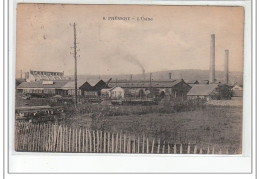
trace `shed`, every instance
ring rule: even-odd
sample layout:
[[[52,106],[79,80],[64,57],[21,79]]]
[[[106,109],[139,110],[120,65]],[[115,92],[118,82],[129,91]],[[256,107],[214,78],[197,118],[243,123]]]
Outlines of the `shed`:
[[[103,97],[107,97],[115,99],[124,98],[125,94],[124,89],[120,87],[116,86],[115,87],[107,89],[103,89],[101,90],[101,94]]]
[[[232,96],[235,97],[242,97],[243,95],[243,87],[240,85],[236,85],[231,89],[232,91]]]
[[[196,84],[198,85],[194,85],[187,94],[187,98],[190,99],[196,99],[198,98],[210,100],[212,97],[212,96],[216,95],[217,91],[215,90],[218,88],[218,84]]]

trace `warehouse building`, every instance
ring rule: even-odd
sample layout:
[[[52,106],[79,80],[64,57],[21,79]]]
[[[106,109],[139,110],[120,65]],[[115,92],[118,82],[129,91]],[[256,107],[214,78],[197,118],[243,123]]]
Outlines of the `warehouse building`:
[[[194,85],[187,94],[187,98],[190,99],[198,99],[198,98],[202,99],[206,99],[207,101],[213,98],[217,95],[218,91],[217,93],[218,84],[196,84],[198,85]]]
[[[40,94],[48,96],[57,95],[65,96],[70,95],[74,95],[75,93],[75,82],[73,81],[67,81],[64,80],[60,81],[42,81],[26,82],[22,82],[21,84],[17,86],[17,92],[27,94],[25,93],[34,94]],[[85,81],[79,80],[77,86],[78,90],[77,94],[80,95],[84,93],[84,91],[88,90],[89,88],[93,88]]]
[[[158,96],[164,97],[166,95],[170,95],[176,97],[174,98],[181,97],[185,98],[187,93],[192,88],[186,83],[185,83],[183,79],[173,80],[169,79],[171,80],[153,81],[131,81],[123,80],[119,81],[119,80],[109,82],[108,85],[109,88],[112,88],[116,86],[123,88],[125,92],[125,96],[128,97],[141,97],[139,98]]]

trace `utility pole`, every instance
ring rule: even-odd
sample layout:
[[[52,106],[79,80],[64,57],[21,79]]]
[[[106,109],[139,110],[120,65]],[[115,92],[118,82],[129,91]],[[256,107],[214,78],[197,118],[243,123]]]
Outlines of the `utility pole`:
[[[75,79],[75,107],[77,107],[77,97],[78,99],[77,94],[77,90],[78,92],[77,87],[77,58],[81,56],[77,56],[77,51],[80,51],[78,50],[77,49],[77,43],[78,45],[77,41],[76,26],[75,22],[73,25],[74,31],[74,46],[72,47],[74,50],[74,52],[72,53],[74,57],[75,61],[75,68],[74,73],[75,71],[74,75]]]
[[[150,94],[152,97],[152,73],[150,73]]]

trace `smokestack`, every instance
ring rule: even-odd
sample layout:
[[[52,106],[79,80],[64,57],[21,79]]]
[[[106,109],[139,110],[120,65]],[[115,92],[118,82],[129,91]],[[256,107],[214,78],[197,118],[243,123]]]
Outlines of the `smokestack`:
[[[209,72],[210,70],[209,75],[209,83],[214,83],[215,81],[215,34],[211,34],[211,38],[210,53],[210,65]]]
[[[130,81],[132,81],[133,76],[134,75],[130,74]]]
[[[21,69],[21,73],[20,76],[21,74],[20,78],[22,79],[22,71]]]
[[[144,69],[142,70],[143,74],[143,80],[145,80],[145,70]]]
[[[169,73],[169,79],[173,78],[172,77],[172,73]]]
[[[225,64],[224,71],[225,79],[225,83],[228,84],[229,80],[229,50],[226,49],[225,52]]]

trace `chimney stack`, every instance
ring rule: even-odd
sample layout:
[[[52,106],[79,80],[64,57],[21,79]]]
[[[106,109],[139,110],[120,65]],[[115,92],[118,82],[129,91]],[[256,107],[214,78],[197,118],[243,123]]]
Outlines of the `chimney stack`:
[[[142,70],[143,74],[143,80],[145,80],[145,70],[144,69]]]
[[[210,70],[209,75],[209,83],[214,83],[215,81],[215,34],[211,34],[211,38],[210,53],[210,65],[209,72]]]
[[[173,78],[172,77],[172,73],[169,73],[169,79]]]
[[[225,82],[227,85],[229,82],[229,50],[226,49],[225,52],[225,64],[224,68]]]
[[[131,75],[130,73],[130,81],[132,81],[133,77],[132,73]]]

